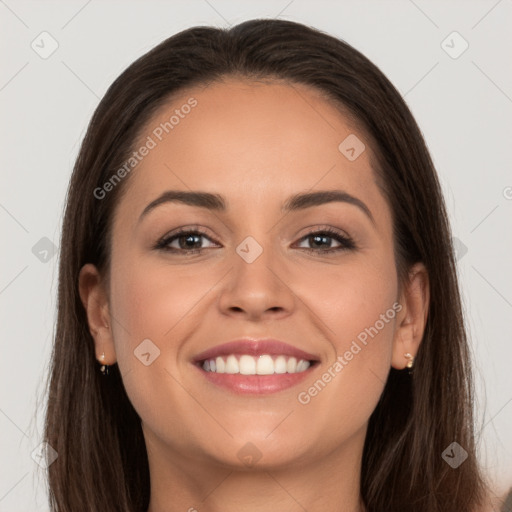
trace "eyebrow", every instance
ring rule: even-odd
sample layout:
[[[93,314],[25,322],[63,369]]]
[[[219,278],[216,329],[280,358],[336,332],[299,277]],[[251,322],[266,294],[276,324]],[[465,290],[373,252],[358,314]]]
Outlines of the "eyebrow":
[[[324,191],[316,191],[296,194],[288,198],[282,206],[281,212],[286,213],[303,210],[312,207],[334,202],[341,202],[350,204],[360,208],[375,226],[375,221],[371,212],[365,203],[359,199],[342,190],[326,190]],[[213,211],[223,212],[227,211],[227,202],[220,194],[198,191],[188,191],[168,190],[163,193],[157,198],[146,206],[139,218],[139,222],[151,211],[160,205],[173,202],[207,209]]]

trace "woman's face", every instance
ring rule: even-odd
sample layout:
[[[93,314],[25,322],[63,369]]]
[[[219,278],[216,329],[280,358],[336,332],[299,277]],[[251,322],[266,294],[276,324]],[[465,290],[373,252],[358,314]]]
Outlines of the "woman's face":
[[[360,453],[368,420],[380,397],[391,366],[405,367],[399,332],[401,314],[393,249],[391,212],[374,179],[370,163],[370,148],[363,134],[315,92],[305,86],[255,83],[230,79],[203,89],[190,89],[151,119],[136,146],[141,160],[131,172],[114,217],[108,303],[112,340],[96,338],[98,355],[105,351],[107,363],[117,361],[129,397],[141,418],[149,451],[158,449],[187,460],[214,462],[223,465],[274,467],[319,459],[331,453]],[[225,208],[211,208],[168,200],[144,209],[168,191],[201,192],[221,196]],[[216,372],[203,370],[201,354],[224,343],[242,339],[277,339],[290,346],[242,344],[209,354],[215,362]],[[285,209],[294,195],[341,191],[345,200],[295,202],[294,208]],[[290,360],[294,350],[306,351],[313,364],[298,373]],[[204,234],[183,234],[156,247],[162,239],[180,229]],[[347,244],[336,239],[337,234],[352,241]],[[251,375],[259,365],[261,375]]]

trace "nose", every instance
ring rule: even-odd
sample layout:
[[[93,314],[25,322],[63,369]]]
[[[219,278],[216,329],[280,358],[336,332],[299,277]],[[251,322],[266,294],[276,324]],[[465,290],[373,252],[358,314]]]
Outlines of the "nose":
[[[262,320],[266,318],[283,318],[291,314],[297,299],[293,291],[293,284],[290,271],[288,272],[283,258],[268,246],[262,246],[253,239],[246,244],[242,243],[232,257],[233,266],[223,282],[218,303],[224,315],[238,315],[252,321]],[[251,251],[259,253],[258,245],[263,250],[253,261],[251,257],[246,257]]]

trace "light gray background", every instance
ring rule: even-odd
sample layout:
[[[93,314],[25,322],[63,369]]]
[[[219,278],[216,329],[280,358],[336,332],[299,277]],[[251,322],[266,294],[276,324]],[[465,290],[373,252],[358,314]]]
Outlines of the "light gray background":
[[[256,17],[278,17],[306,23],[346,40],[376,63],[404,95],[425,136],[442,182],[455,236],[460,240],[459,270],[475,363],[478,392],[478,420],[482,430],[481,460],[501,495],[512,485],[512,277],[510,256],[512,247],[512,177],[510,158],[512,118],[512,0],[472,1],[308,1],[294,0],[241,2],[214,0],[168,2],[86,1],[46,2],[0,1],[0,24],[2,63],[0,74],[1,144],[0,220],[3,244],[0,283],[1,338],[0,447],[0,511],[47,511],[43,473],[30,454],[40,444],[44,382],[50,353],[55,315],[58,257],[33,248],[44,236],[58,246],[63,203],[74,159],[92,112],[112,81],[131,62],[170,35],[191,26],[203,24],[225,26]],[[468,50],[454,60],[440,44],[455,30],[470,44]],[[32,41],[41,46],[40,32],[48,31],[60,47],[45,60],[31,48]],[[452,37],[445,42],[456,52],[463,42]]]

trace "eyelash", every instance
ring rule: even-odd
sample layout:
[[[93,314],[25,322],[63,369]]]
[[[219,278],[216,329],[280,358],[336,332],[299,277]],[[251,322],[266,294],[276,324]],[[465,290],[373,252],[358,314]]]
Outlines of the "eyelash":
[[[310,248],[300,248],[310,253],[316,253],[327,254],[356,249],[356,245],[351,238],[343,235],[331,228],[327,227],[326,228],[314,230],[301,237],[300,241],[308,238],[314,235],[327,235],[327,238],[333,238],[341,244],[341,247],[331,248],[326,250]],[[183,235],[196,235],[203,236],[214,242],[205,232],[198,228],[182,228],[171,235],[167,235],[160,239],[154,247],[154,249],[174,253],[179,253],[183,255],[188,255],[200,253],[204,248],[185,250],[167,247],[171,242]]]

